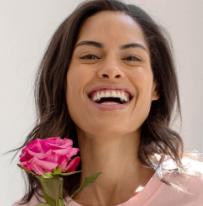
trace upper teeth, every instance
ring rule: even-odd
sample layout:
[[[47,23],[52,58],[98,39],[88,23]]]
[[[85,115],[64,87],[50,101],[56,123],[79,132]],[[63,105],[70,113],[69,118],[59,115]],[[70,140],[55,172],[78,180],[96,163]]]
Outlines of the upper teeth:
[[[120,98],[120,100],[124,102],[124,101],[126,102],[130,101],[129,100],[128,94],[122,90],[103,90],[101,91],[102,90],[95,92],[93,96],[92,95],[92,100],[94,101],[98,101],[102,98],[112,97],[115,98]]]

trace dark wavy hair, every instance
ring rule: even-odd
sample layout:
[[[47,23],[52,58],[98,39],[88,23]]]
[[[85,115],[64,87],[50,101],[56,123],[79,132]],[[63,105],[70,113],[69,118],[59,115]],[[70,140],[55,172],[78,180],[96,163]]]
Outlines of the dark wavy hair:
[[[144,166],[155,169],[157,175],[161,181],[172,187],[183,191],[182,188],[169,182],[162,178],[162,172],[161,165],[166,155],[174,160],[178,167],[178,172],[181,174],[185,173],[186,171],[181,162],[184,152],[184,147],[182,139],[178,133],[172,130],[170,125],[173,111],[181,120],[181,110],[177,76],[172,53],[172,47],[166,31],[159,25],[143,10],[137,6],[123,3],[117,0],[88,0],[83,2],[74,10],[72,14],[65,19],[56,31],[51,40],[39,67],[35,84],[35,101],[37,109],[37,121],[35,126],[26,139],[25,143],[20,147],[12,151],[18,151],[30,142],[38,138],[43,139],[50,137],[60,136],[62,138],[70,138],[74,142],[73,147],[79,147],[78,144],[75,125],[70,116],[67,107],[65,95],[66,81],[67,72],[70,64],[74,46],[76,42],[81,28],[87,18],[99,12],[104,11],[122,12],[132,17],[140,26],[143,32],[145,40],[149,48],[151,59],[151,67],[154,75],[154,79],[157,83],[157,87],[160,97],[157,101],[152,101],[150,113],[142,126],[142,130],[138,154],[139,159]],[[75,190],[79,187],[81,174],[77,173],[71,176],[64,177],[64,196],[67,195],[71,196]],[[37,178],[29,174],[26,174],[28,179],[27,192],[23,200],[28,203],[31,198],[41,187]],[[161,156],[159,162],[153,158],[156,153]],[[78,165],[77,170],[81,170],[81,164]]]

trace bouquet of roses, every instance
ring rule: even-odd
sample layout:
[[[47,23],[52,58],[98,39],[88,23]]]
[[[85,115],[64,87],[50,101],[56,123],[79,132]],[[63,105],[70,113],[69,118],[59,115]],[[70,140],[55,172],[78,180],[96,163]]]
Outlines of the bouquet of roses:
[[[41,139],[37,139],[27,144],[26,147],[22,150],[22,154],[20,156],[20,164],[18,164],[19,167],[29,173],[35,176],[39,179],[42,186],[43,196],[47,203],[40,203],[35,206],[65,206],[65,203],[63,201],[63,180],[62,176],[66,176],[71,175],[75,173],[82,172],[80,171],[75,171],[80,161],[79,155],[71,160],[71,157],[77,154],[80,148],[72,148],[73,142],[71,139],[60,139],[60,137],[52,137],[54,138]],[[88,177],[86,177],[84,182],[79,189],[74,192],[69,201],[67,205],[69,204],[71,199],[76,193],[80,191],[86,186],[92,185],[98,176],[102,172],[100,172]]]

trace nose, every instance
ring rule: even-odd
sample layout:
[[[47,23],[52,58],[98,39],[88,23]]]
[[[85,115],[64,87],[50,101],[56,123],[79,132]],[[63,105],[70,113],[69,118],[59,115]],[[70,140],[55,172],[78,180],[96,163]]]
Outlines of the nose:
[[[108,61],[107,61],[103,64],[102,68],[98,71],[98,77],[104,79],[104,78],[107,79],[115,80],[116,79],[120,79],[124,78],[125,75],[124,74],[120,67],[116,61],[110,60]]]

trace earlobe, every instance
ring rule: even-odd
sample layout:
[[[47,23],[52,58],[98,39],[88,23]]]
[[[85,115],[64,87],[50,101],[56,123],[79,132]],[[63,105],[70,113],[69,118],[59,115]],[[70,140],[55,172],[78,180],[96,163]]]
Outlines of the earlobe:
[[[157,84],[154,80],[153,91],[152,98],[152,102],[153,100],[157,100],[161,97],[160,96],[158,89]]]
[[[156,91],[154,91],[152,98],[152,102],[154,100],[158,100],[160,97],[159,93]]]

